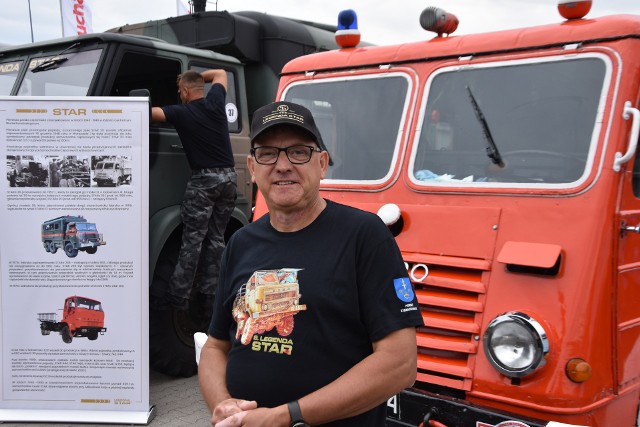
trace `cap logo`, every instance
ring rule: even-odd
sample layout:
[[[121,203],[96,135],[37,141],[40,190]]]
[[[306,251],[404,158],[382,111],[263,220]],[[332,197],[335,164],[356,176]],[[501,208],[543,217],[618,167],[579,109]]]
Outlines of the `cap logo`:
[[[270,122],[276,120],[288,119],[294,121],[304,124],[304,116],[301,115],[292,110],[286,105],[279,105],[273,113],[265,115],[262,120],[262,125]]]

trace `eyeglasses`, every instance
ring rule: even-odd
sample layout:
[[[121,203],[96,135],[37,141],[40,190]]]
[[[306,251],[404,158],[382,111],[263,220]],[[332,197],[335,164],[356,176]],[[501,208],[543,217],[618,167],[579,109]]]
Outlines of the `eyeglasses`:
[[[283,148],[269,146],[257,147],[250,150],[251,155],[253,156],[257,163],[264,165],[270,165],[275,164],[278,160],[280,152],[285,152],[288,159],[292,164],[303,164],[309,162],[312,156],[313,152],[319,152],[323,151],[317,148],[305,145],[296,145]]]

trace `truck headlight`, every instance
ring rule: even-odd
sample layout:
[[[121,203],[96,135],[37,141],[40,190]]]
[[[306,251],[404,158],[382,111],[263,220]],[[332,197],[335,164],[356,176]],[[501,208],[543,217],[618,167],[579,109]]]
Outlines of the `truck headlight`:
[[[549,350],[549,344],[546,332],[536,320],[521,312],[507,312],[497,317],[490,322],[484,334],[484,350],[491,364],[501,373],[511,378],[522,377],[530,374],[544,365],[546,361],[545,357]]]

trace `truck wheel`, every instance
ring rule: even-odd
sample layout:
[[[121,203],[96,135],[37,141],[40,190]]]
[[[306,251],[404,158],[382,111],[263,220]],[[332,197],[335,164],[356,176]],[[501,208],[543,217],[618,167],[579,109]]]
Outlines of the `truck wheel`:
[[[276,324],[276,329],[279,334],[280,335],[284,337],[289,335],[292,333],[294,326],[294,320],[293,316],[289,316],[282,319],[282,320],[277,326]]]
[[[87,253],[90,254],[95,254],[97,251],[97,247],[88,247],[86,250]]]
[[[50,335],[50,333],[51,331],[42,327],[41,328],[41,334],[44,336]]]
[[[91,331],[87,334],[87,338],[92,341],[97,340],[98,336],[98,332],[96,331]]]
[[[70,333],[69,329],[67,325],[64,325],[61,330],[60,333],[62,337],[63,342],[67,343],[67,344],[72,342],[72,338],[73,339]]]
[[[149,354],[151,368],[156,371],[173,377],[189,377],[197,373],[197,365],[195,359],[194,333],[206,331],[207,326],[205,321],[198,321],[196,310],[197,306],[193,299],[190,304],[190,310],[179,310],[172,308],[153,307],[153,299],[164,295],[168,288],[170,279],[176,263],[180,244],[181,232],[180,227],[172,235],[167,242],[160,255],[157,262],[150,288],[150,298],[151,302],[149,314],[150,318]],[[195,288],[190,295],[196,295]]]
[[[50,252],[50,247],[49,242],[44,242],[44,244],[43,245],[46,252]]]
[[[57,252],[58,248],[54,242],[50,242],[49,245],[49,252],[53,254],[55,254]]]
[[[64,247],[65,253],[68,257],[72,258],[77,256],[78,252],[78,250],[74,248],[72,244],[69,242],[67,243],[66,243]]]

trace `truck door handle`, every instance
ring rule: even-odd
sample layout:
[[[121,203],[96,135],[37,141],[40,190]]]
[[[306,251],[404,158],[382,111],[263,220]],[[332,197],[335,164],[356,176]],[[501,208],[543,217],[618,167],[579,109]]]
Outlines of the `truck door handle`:
[[[640,234],[640,225],[634,226],[623,225],[623,230],[627,232],[633,232],[639,234]]]
[[[632,116],[633,121],[627,151],[624,155],[620,152],[616,152],[614,162],[613,168],[615,172],[619,172],[622,164],[624,164],[630,160],[636,151],[640,126],[640,111],[636,108],[632,107],[631,101],[626,101],[624,105],[623,114],[623,119],[628,120]]]

